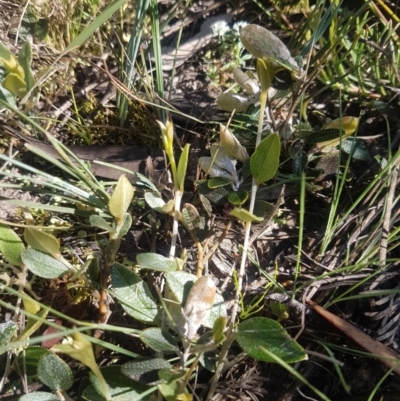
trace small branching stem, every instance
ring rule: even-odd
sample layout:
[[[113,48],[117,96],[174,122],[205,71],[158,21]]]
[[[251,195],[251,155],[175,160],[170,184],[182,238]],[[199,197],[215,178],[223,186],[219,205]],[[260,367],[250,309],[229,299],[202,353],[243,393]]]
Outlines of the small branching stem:
[[[211,379],[209,391],[207,395],[206,401],[211,400],[213,396],[221,374],[227,361],[227,356],[231,345],[235,338],[235,322],[238,314],[240,294],[241,294],[243,283],[243,279],[246,265],[252,222],[247,222],[245,226],[245,234],[240,267],[239,269],[238,280],[235,297],[235,303],[234,303],[225,341],[222,347],[217,367],[213,378]],[[256,142],[256,149],[261,141],[261,137],[265,111],[267,100],[269,85],[265,85],[260,95],[260,110]],[[254,206],[258,187],[255,180],[253,179],[250,199],[249,212],[252,214],[254,210]]]

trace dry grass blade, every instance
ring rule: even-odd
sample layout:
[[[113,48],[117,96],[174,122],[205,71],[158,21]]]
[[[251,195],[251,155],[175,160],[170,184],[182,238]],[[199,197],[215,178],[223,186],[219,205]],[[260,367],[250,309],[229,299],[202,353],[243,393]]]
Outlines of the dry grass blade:
[[[372,339],[371,337],[343,319],[329,312],[309,299],[307,302],[310,307],[344,333],[362,347],[373,354],[381,358],[384,363],[390,368],[392,368],[395,373],[400,376],[400,356],[398,353],[379,342]]]

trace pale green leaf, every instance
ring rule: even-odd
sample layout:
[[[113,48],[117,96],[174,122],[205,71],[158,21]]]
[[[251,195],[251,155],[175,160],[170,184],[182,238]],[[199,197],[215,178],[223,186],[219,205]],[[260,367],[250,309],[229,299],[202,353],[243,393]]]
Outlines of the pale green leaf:
[[[60,252],[60,245],[58,239],[52,235],[45,232],[32,227],[26,227],[24,233],[24,238],[28,245],[35,250],[43,252],[52,255],[55,259],[59,259],[61,255]]]
[[[110,233],[114,233],[115,231],[108,223],[105,219],[98,215],[92,214],[89,219],[90,223],[93,227],[96,227],[106,231]]]
[[[22,76],[16,73],[12,72],[6,76],[2,83],[2,86],[16,96],[21,98],[25,96],[27,92],[27,87],[25,81],[20,77]]]
[[[165,257],[162,255],[154,253],[141,253],[136,256],[137,263],[141,268],[153,270],[158,271],[165,271],[163,272],[174,271],[178,269],[176,261]]]
[[[121,175],[116,186],[112,195],[109,201],[109,208],[110,212],[116,219],[118,223],[122,222],[125,214],[132,201],[134,194],[134,189],[125,175]]]
[[[259,222],[263,221],[263,218],[261,218],[255,215],[250,213],[247,209],[241,208],[234,208],[229,214],[229,215],[237,218],[245,222],[246,223],[254,221],[255,222]]]
[[[67,266],[55,259],[51,256],[47,254],[37,250],[33,249],[28,249],[21,253],[22,261],[28,269],[34,274],[38,276],[43,278],[52,279],[60,277],[68,273],[69,270]]]
[[[25,249],[24,245],[19,236],[8,226],[4,224],[0,224],[0,251],[8,262],[16,266],[21,266],[22,261],[21,258],[21,254]]]
[[[177,169],[177,184],[180,191],[181,192],[185,191],[184,190],[184,183],[186,175],[187,166],[188,162],[190,145],[186,144],[180,156],[180,157]]]

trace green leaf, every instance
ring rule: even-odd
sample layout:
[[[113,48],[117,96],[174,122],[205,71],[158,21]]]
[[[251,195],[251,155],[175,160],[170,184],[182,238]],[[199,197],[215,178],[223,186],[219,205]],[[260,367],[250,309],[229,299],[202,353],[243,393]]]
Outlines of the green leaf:
[[[190,290],[194,283],[197,279],[197,276],[193,274],[181,271],[177,271],[173,272],[169,272],[164,275],[167,281],[169,289],[171,290],[175,297],[177,302],[181,305],[184,305],[186,301],[189,294]]]
[[[172,368],[171,364],[165,360],[160,358],[155,358],[151,359],[147,359],[141,360],[131,361],[121,366],[121,372],[126,376],[133,380],[150,385],[156,384],[160,382],[158,372],[161,369],[168,368]]]
[[[26,41],[23,45],[19,53],[18,60],[24,72],[25,76],[24,81],[26,85],[26,91],[28,92],[34,85],[34,78],[32,74],[31,68],[32,58],[32,50],[31,45],[29,41]]]
[[[222,316],[219,316],[215,321],[213,327],[213,338],[215,343],[218,344],[222,342],[225,338],[224,332],[225,332],[227,321],[226,317]]]
[[[114,365],[101,368],[101,372],[105,379],[109,388],[112,401],[133,401],[139,399],[140,395],[148,389],[148,387],[142,384],[133,381],[121,373],[123,366]],[[106,401],[101,395],[102,391],[101,385],[98,380],[97,376],[90,372],[89,377],[93,386],[90,386],[84,390],[83,397],[85,400],[98,401]],[[151,395],[140,398],[141,401],[151,401]]]
[[[51,255],[56,259],[58,259],[61,257],[60,250],[60,245],[58,239],[52,235],[45,232],[32,227],[26,227],[24,233],[24,238],[28,245],[35,250]]]
[[[132,201],[134,194],[134,189],[125,175],[121,175],[116,186],[112,195],[109,200],[109,207],[110,213],[117,219],[117,224],[121,224],[126,213]]]
[[[190,232],[195,233],[197,229],[201,228],[202,230],[204,227],[204,223],[203,225],[204,220],[199,214],[198,209],[197,211],[196,207],[191,204],[187,203],[185,203],[181,211],[182,219],[184,225]]]
[[[365,141],[355,138],[347,138],[342,142],[341,146],[342,150],[348,154],[353,158],[358,160],[367,161],[371,161],[371,155],[367,145]]]
[[[161,213],[165,213],[164,212],[162,208],[166,203],[165,202],[160,195],[160,194],[153,192],[146,192],[144,195],[145,200],[149,206],[151,208]]]
[[[177,270],[178,268],[176,261],[170,259],[158,254],[152,253],[143,253],[136,256],[136,260],[138,264],[141,268],[167,272]]]
[[[21,253],[21,257],[23,262],[28,269],[33,273],[40,277],[48,279],[52,279],[60,277],[68,273],[69,270],[67,266],[55,259],[51,256],[45,253],[38,251],[34,249],[28,249]]]
[[[73,40],[65,50],[64,53],[67,53],[72,50],[86,42],[86,40],[92,36],[96,30],[102,26],[112,15],[122,7],[126,0],[116,0],[109,6],[92,22]]]
[[[0,41],[0,61],[7,73],[15,71],[14,72],[18,71],[19,64],[18,63],[12,52]]]
[[[232,179],[224,177],[214,177],[209,179],[207,184],[208,186],[208,188],[213,189],[221,187],[232,184]]]
[[[332,128],[328,129],[325,129],[315,132],[306,138],[307,143],[313,144],[316,143],[321,143],[337,139],[344,135],[344,131],[337,128]],[[339,141],[337,141],[337,146],[339,143]]]
[[[301,69],[294,60],[285,44],[280,39],[263,27],[254,24],[250,24],[241,28],[240,39],[243,45],[255,58],[271,60],[288,69],[297,71]]]
[[[47,392],[35,391],[37,392],[31,392],[28,394],[23,395],[17,399],[19,400],[17,401],[62,401],[62,398],[54,394]]]
[[[48,18],[40,18],[34,25],[34,30],[33,34],[37,39],[39,41],[44,41],[44,40],[47,35],[49,31],[49,22]]]
[[[184,389],[182,394],[181,382],[178,380],[173,380],[168,383],[164,383],[160,384],[157,386],[160,392],[166,401],[175,401],[179,399],[181,400],[184,399],[189,400],[191,399],[187,389]],[[181,397],[186,396],[185,399]]]
[[[19,236],[8,226],[0,223],[0,251],[3,255],[6,260],[11,264],[15,266],[21,266],[22,261],[21,258],[21,254],[25,249],[24,245]]]
[[[278,134],[274,133],[269,135],[264,139],[260,143],[253,154],[250,159],[250,167],[253,177],[256,181],[257,185],[259,185],[273,178],[276,173],[279,166],[280,148],[280,139]]]
[[[229,193],[228,198],[229,202],[234,205],[239,206],[243,205],[247,200],[248,199],[249,193],[246,191],[244,190],[240,190],[242,191],[233,192]]]
[[[127,234],[132,225],[132,217],[130,213],[125,213],[123,221],[120,227],[119,228],[117,238],[121,238]]]
[[[189,151],[190,145],[186,144],[180,156],[180,157],[177,169],[177,184],[180,191],[181,192],[185,191],[184,190],[184,182],[185,180],[188,161],[189,155]]]
[[[54,354],[50,352],[41,357],[38,364],[38,375],[40,380],[51,389],[55,391],[61,391],[66,390],[72,386],[73,382],[73,374],[68,364],[64,362],[61,358]]]
[[[30,346],[23,351],[19,352],[17,361],[20,371],[26,373],[27,376],[33,376],[37,375],[37,370],[39,361],[42,356],[51,352],[44,347],[36,346]]]
[[[296,341],[292,339],[281,325],[272,319],[258,317],[249,319],[239,325],[236,337],[237,342],[248,355],[258,360],[266,362],[276,362],[262,350],[261,347],[268,349],[271,353],[277,356],[287,363],[293,363],[308,359],[304,350]]]
[[[157,305],[145,282],[137,275],[118,263],[114,263],[111,268],[111,280],[115,295],[120,301],[125,311],[131,316],[140,321],[153,324],[158,313]]]
[[[140,335],[140,339],[148,346],[152,349],[157,352],[172,353],[176,353],[178,350],[178,346],[176,341],[172,335],[167,332],[162,330],[159,328],[149,328],[142,331]]]
[[[27,92],[27,89],[26,84],[22,77],[18,74],[13,72],[9,73],[8,73],[2,83],[2,86],[16,96],[21,98],[25,96]]]
[[[253,222],[251,221],[259,222],[263,221],[263,218],[262,218],[250,213],[247,209],[241,208],[234,208],[229,214],[229,215],[237,218],[245,222],[246,223]]]
[[[273,214],[275,207],[274,205],[268,202],[260,200],[256,200],[255,202],[253,214],[257,216],[266,220],[267,220],[273,217]]]
[[[8,345],[8,344],[15,334],[16,333],[17,327],[16,323],[10,320],[4,323],[0,323],[0,347]]]
[[[90,223],[93,227],[96,227],[106,231],[110,233],[114,233],[115,231],[108,223],[105,219],[98,215],[92,214],[89,219]]]

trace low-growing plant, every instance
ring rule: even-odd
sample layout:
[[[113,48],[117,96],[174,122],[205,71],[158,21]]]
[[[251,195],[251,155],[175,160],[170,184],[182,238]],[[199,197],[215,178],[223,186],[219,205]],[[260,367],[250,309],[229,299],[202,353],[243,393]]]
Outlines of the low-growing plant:
[[[307,352],[280,323],[290,315],[293,307],[303,315],[307,308],[294,297],[319,281],[335,279],[342,273],[356,274],[370,263],[383,270],[389,262],[377,245],[380,240],[397,247],[398,228],[385,237],[395,222],[386,216],[379,225],[383,230],[355,246],[358,228],[353,229],[348,245],[354,247],[336,267],[305,282],[300,280],[306,190],[313,194],[323,189],[319,184],[324,162],[333,158],[335,182],[328,221],[319,246],[318,261],[322,263],[332,243],[347,224],[347,217],[363,202],[369,209],[386,188],[378,182],[387,180],[393,193],[397,180],[390,178],[399,165],[399,152],[393,154],[356,200],[341,216],[338,211],[351,160],[372,160],[363,140],[355,138],[360,117],[341,116],[316,128],[307,121],[305,109],[312,96],[308,90],[318,77],[332,87],[332,80],[326,75],[339,42],[348,40],[349,23],[336,39],[332,33],[341,21],[340,3],[332,1],[323,14],[317,7],[311,11],[302,28],[304,36],[298,39],[299,58],[274,34],[259,25],[249,24],[241,27],[239,39],[234,41],[235,57],[228,64],[240,93],[226,92],[219,97],[217,105],[234,114],[252,110],[259,120],[250,145],[244,145],[233,123],[220,124],[218,140],[210,146],[210,156],[200,157],[198,164],[206,178],[197,182],[199,199],[183,202],[190,148],[187,143],[178,155],[174,148],[175,128],[163,107],[159,123],[161,138],[171,177],[167,190],[163,191],[142,174],[122,170],[118,182],[103,182],[92,173],[89,165],[80,160],[29,115],[16,107],[19,98],[35,95],[33,77],[30,70],[29,43],[23,46],[18,59],[4,46],[0,47],[0,58],[4,71],[1,104],[20,126],[46,138],[58,153],[59,160],[33,145],[27,145],[28,150],[60,170],[68,178],[60,178],[3,154],[0,159],[13,168],[0,172],[8,180],[2,187],[36,193],[40,199],[51,197],[49,202],[40,204],[14,199],[4,200],[30,210],[38,208],[68,217],[68,225],[39,224],[34,215],[17,223],[3,221],[0,225],[0,251],[4,259],[0,288],[4,296],[0,305],[13,313],[13,319],[0,325],[0,353],[6,353],[6,367],[1,387],[13,370],[21,377],[25,394],[20,399],[54,400],[71,399],[74,381],[78,376],[66,356],[84,365],[90,373],[80,384],[80,397],[86,400],[173,400],[212,399],[236,341],[246,355],[263,362],[277,363],[324,400],[330,399],[290,365],[307,359]],[[289,184],[299,196],[299,220],[298,253],[290,292],[270,274],[262,271],[251,250],[252,244],[278,214],[281,200],[272,205],[265,200],[264,190]],[[151,218],[171,220],[169,251],[165,253],[139,252],[135,261],[122,258],[120,248],[132,227],[140,222],[138,206],[144,200],[150,209]],[[234,274],[235,292],[231,309],[205,267],[233,225],[244,229],[239,266]],[[143,18],[150,7],[153,18],[153,29],[158,30],[157,1],[137,3],[135,29],[130,41],[124,72],[125,89],[118,99],[119,117],[122,124],[127,116],[127,103],[143,28]],[[96,239],[96,251],[89,249],[85,260],[67,255],[68,241],[60,233],[84,228]],[[249,261],[259,268],[269,285],[249,302],[244,293],[244,278]],[[74,309],[87,308],[93,303],[97,318],[87,322],[83,312],[76,316],[67,308],[58,308],[44,296],[52,287],[61,292]],[[217,203],[226,203],[227,222],[219,235],[213,232],[213,209]],[[179,236],[184,228],[197,247],[191,268],[185,248],[178,254]],[[332,293],[327,304],[352,299],[352,291],[378,273],[370,273],[341,294]],[[207,387],[199,397],[192,385],[200,368],[213,375]],[[68,46],[67,51],[79,46],[101,22],[96,20]],[[140,343],[140,351],[119,343],[112,336],[122,333]],[[256,74],[240,70],[247,58],[243,49],[247,50],[256,62]],[[39,379],[48,390],[29,392],[26,380]],[[265,300],[278,320],[254,315],[260,311]],[[103,12],[101,20],[109,18],[123,3],[119,0]],[[393,205],[393,196],[384,195],[377,206],[382,210]],[[163,99],[163,80],[159,60],[156,91]],[[330,345],[323,345],[336,367]],[[135,176],[135,184],[130,182],[124,172]],[[98,354],[103,351],[105,363],[101,366]],[[161,56],[160,49],[155,49],[156,58]],[[334,64],[343,69],[343,60]],[[285,105],[287,114],[282,116],[281,110]],[[123,320],[109,319],[121,315]]]

